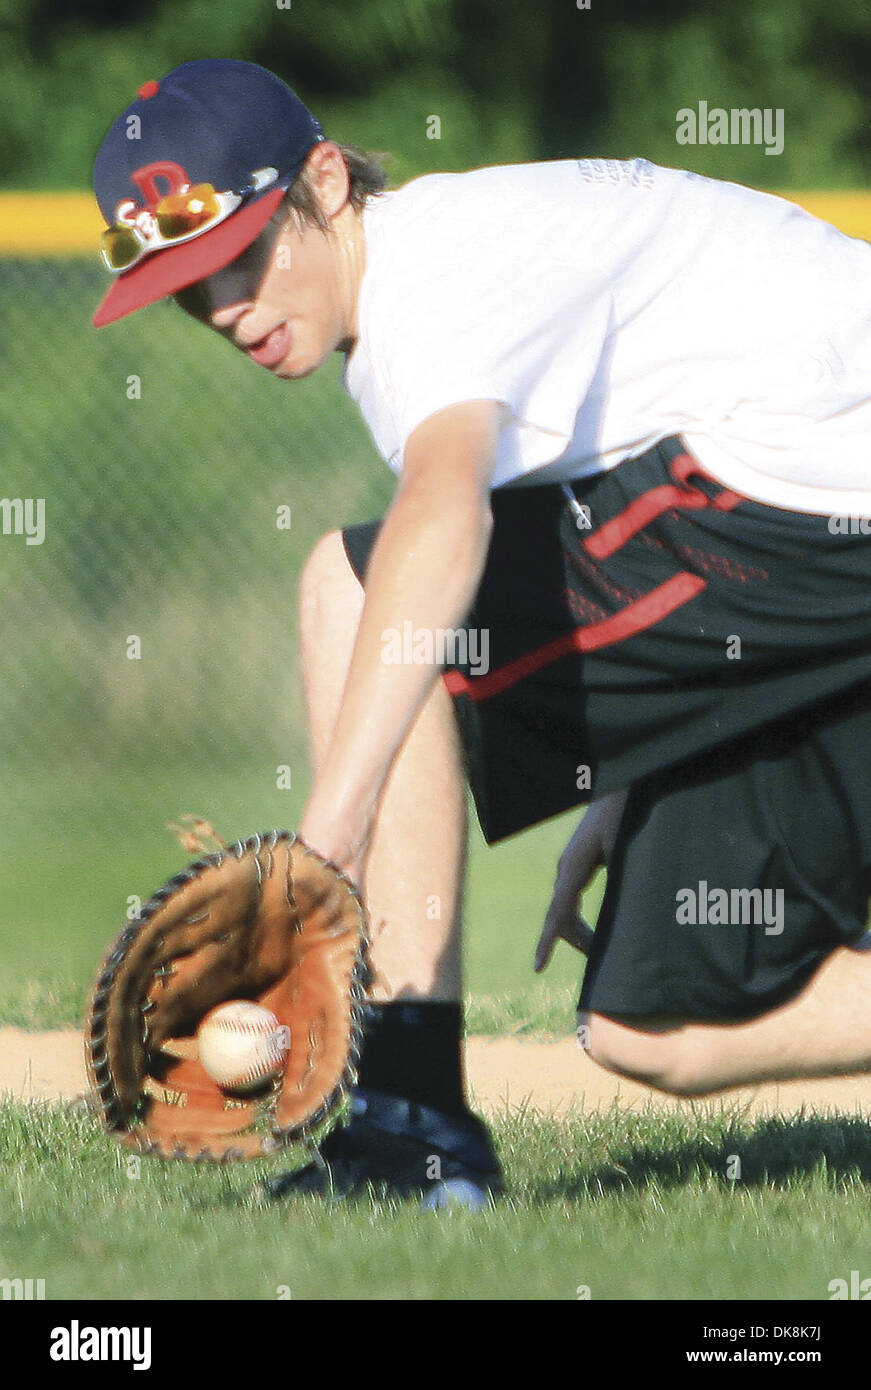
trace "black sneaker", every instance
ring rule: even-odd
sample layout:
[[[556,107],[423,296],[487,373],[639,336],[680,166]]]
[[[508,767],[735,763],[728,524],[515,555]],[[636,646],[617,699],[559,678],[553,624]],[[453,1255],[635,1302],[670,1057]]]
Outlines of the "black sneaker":
[[[331,1132],[320,1145],[319,1158],[302,1169],[265,1180],[261,1190],[269,1200],[295,1195],[316,1195],[339,1199],[365,1192],[371,1186],[376,1192],[399,1196],[422,1195],[421,1209],[436,1210],[455,1205],[478,1211],[503,1190],[501,1171],[486,1124],[470,1112],[455,1116],[388,1094],[357,1088],[352,1092],[350,1123]]]

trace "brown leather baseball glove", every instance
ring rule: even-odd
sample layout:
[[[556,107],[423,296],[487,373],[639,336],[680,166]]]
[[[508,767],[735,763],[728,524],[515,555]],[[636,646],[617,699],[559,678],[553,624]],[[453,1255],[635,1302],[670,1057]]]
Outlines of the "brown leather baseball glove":
[[[158,890],[120,934],[99,975],[89,1005],[85,1041],[88,1075],[107,1129],[123,1144],[144,1153],[195,1160],[224,1160],[256,1157],[324,1130],[336,1117],[347,1089],[354,1081],[362,1033],[365,991],[369,982],[367,917],[361,898],[352,882],[289,831],[271,831],[202,856]],[[242,1101],[229,1098],[208,1075],[198,1060],[195,1036],[202,1018],[217,1005],[232,999],[251,1000],[271,1010],[289,1031],[290,1047],[284,1071],[257,1096]]]

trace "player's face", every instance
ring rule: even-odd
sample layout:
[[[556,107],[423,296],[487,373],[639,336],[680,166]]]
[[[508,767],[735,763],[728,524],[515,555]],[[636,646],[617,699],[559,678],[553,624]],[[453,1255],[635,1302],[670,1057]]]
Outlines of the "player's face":
[[[224,269],[173,296],[184,310],[220,333],[256,363],[281,378],[294,379],[310,374],[347,339],[342,310],[341,276],[333,240],[316,227],[300,227],[286,211],[280,208],[254,243]]]

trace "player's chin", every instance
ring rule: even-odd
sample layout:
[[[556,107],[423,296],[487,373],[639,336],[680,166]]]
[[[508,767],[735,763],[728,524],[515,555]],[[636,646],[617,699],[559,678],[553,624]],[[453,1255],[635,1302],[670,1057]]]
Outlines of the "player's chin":
[[[276,377],[286,380],[298,380],[307,377],[315,372],[323,364],[324,356],[307,355],[293,349],[272,371]]]
[[[307,377],[316,371],[321,362],[312,363],[303,365],[281,363],[272,373],[281,380],[298,380]]]

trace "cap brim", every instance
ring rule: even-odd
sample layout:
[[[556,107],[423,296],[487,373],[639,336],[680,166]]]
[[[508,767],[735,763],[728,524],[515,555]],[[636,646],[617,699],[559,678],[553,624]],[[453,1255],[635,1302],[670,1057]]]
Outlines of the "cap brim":
[[[232,215],[213,229],[176,247],[170,247],[145,257],[140,263],[117,277],[92,318],[93,325],[99,328],[178,291],[225,267],[255,240],[279,205],[286,190],[282,187],[269,191]]]

